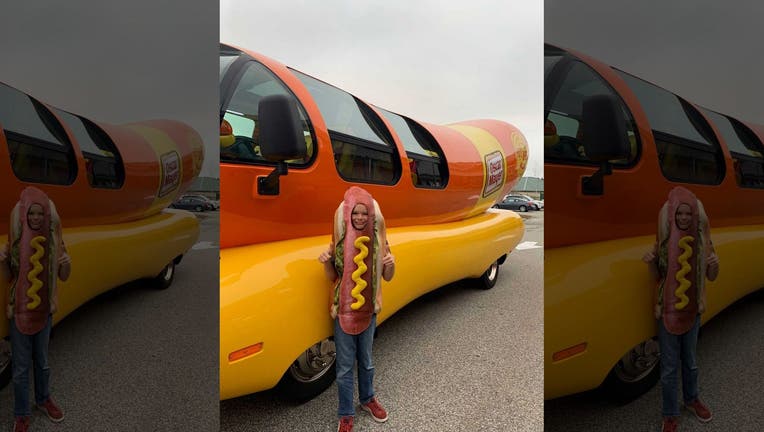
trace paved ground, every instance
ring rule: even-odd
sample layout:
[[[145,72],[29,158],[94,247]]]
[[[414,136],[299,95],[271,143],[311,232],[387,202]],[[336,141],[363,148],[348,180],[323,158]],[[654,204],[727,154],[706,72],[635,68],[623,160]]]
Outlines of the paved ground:
[[[478,290],[464,282],[448,285],[413,302],[390,318],[380,328],[373,348],[376,371],[375,384],[378,396],[388,409],[390,418],[386,424],[375,424],[366,413],[358,412],[355,431],[541,431],[543,410],[543,249],[536,247],[543,244],[543,212],[525,213],[526,231],[524,249],[513,252],[502,267],[497,285],[490,291]],[[336,431],[337,395],[335,385],[318,397],[301,405],[281,401],[270,391],[221,402],[221,431]]]
[[[713,411],[714,418],[709,424],[700,424],[687,410],[682,413],[680,431],[761,431],[764,423],[764,413],[761,393],[762,373],[764,363],[764,291],[759,291],[739,301],[718,315],[702,327],[697,349],[701,397]],[[617,405],[595,391],[545,402],[545,431],[660,431],[661,403],[660,385],[656,385],[653,389],[638,399],[626,405]]]
[[[218,387],[218,240],[219,214],[215,212],[198,214],[201,224],[200,244],[185,256],[177,271],[173,285],[165,291],[157,291],[140,282],[122,286],[87,303],[60,322],[54,329],[50,343],[51,391],[65,411],[66,418],[62,424],[52,424],[41,412],[34,412],[31,431],[215,431],[219,430]],[[12,384],[0,391],[0,430],[11,430],[13,400]]]

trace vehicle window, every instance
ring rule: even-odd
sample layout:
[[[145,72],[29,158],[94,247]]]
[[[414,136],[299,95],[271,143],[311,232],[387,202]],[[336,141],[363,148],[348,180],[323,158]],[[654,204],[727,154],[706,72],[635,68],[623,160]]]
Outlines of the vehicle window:
[[[737,182],[741,187],[764,188],[764,148],[761,142],[752,131],[738,120],[707,109],[701,109],[716,126],[729,149],[733,162]]]
[[[298,71],[292,70],[302,82],[313,97],[329,130],[334,154],[335,164],[339,174],[344,180],[366,183],[393,184],[399,180],[401,169],[392,138],[381,120],[370,107],[350,94]]]
[[[415,187],[441,189],[446,187],[448,176],[447,165],[443,152],[435,139],[420,125],[412,120],[386,110],[378,108],[383,115],[391,125],[404,145],[411,170],[412,181]]]
[[[705,184],[719,184],[724,176],[724,161],[720,146],[710,127],[695,108],[685,101],[668,91],[621,71],[617,70],[637,97],[646,114],[655,138],[661,170],[666,178],[672,181]]]
[[[72,132],[79,146],[85,160],[88,183],[95,188],[118,189],[124,184],[124,169],[121,157],[115,145],[106,133],[91,121],[59,109],[54,108],[54,112],[62,119]]]
[[[556,64],[563,58],[563,54],[557,55],[545,55],[544,62],[544,80],[548,79],[549,74]]]
[[[585,137],[582,132],[582,113],[584,100],[594,95],[613,95],[620,101],[619,97],[595,71],[579,61],[575,61],[563,79],[559,90],[551,102],[546,120],[544,131],[545,161],[580,164],[595,164],[586,155],[584,148]],[[635,162],[638,154],[638,139],[634,122],[625,105],[620,103],[627,128],[627,137],[631,145],[629,156],[625,159],[610,161],[615,167],[631,165]]]
[[[61,125],[47,108],[31,97],[7,85],[0,83],[0,124],[5,135],[9,150],[10,162],[15,176],[21,181],[49,184],[70,185],[76,177],[77,171],[76,158],[72,147]]]
[[[225,111],[224,118],[231,126],[233,131],[233,138],[225,145],[221,139],[220,158],[221,162],[244,163],[272,163],[265,160],[260,151],[259,142],[258,107],[259,102],[263,97],[276,94],[292,95],[287,87],[271,72],[264,66],[259,63],[252,61],[245,66],[245,71],[237,84],[233,95]],[[304,159],[286,161],[291,165],[299,167],[307,165],[312,158],[314,152],[313,139],[309,122],[304,109],[298,102],[298,110],[303,127],[308,153]]]
[[[221,83],[225,75],[225,74],[233,62],[239,57],[238,53],[234,54],[230,53],[220,53],[220,67],[219,80]]]

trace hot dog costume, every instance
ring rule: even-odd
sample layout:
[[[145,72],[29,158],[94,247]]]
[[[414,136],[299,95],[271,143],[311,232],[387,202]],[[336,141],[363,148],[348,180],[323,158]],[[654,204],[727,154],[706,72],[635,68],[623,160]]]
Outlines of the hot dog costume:
[[[705,311],[705,299],[706,257],[709,251],[714,251],[709,237],[710,227],[702,204],[693,193],[682,187],[675,187],[669,194],[668,200],[663,206],[659,214],[659,224],[657,238],[657,257],[661,278],[659,282],[655,312],[656,319],[662,319],[666,330],[672,334],[683,334],[691,329],[697,315]],[[678,227],[675,220],[676,210],[683,203],[691,208],[692,217],[688,228],[684,231]]]
[[[382,258],[388,249],[384,219],[377,203],[368,192],[359,187],[353,186],[345,192],[344,199],[335,212],[333,238],[335,247],[334,266],[338,276],[334,289],[330,311],[332,318],[339,317],[339,324],[345,333],[353,335],[359,334],[368,328],[373,314],[381,309],[382,299],[381,290]],[[351,217],[353,209],[358,204],[364,204],[368,212],[368,221],[363,230],[358,230],[353,227]]]
[[[20,199],[11,212],[9,236],[9,255],[12,277],[6,311],[8,319],[15,319],[16,328],[23,334],[32,335],[42,330],[47,323],[48,316],[56,311],[57,300],[56,285],[58,274],[58,257],[65,252],[59,216],[54,205],[43,191],[33,187],[27,187],[22,191]],[[42,207],[44,216],[40,228],[36,230],[31,229],[27,221],[28,210],[35,203]]]

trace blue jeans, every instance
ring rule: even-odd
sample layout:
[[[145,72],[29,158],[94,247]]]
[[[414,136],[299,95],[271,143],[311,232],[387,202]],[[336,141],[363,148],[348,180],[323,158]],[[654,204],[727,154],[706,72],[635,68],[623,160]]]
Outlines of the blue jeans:
[[[34,380],[35,400],[37,404],[41,404],[49,398],[49,385],[50,369],[48,363],[48,345],[52,322],[49,314],[46,326],[39,332],[33,335],[25,335],[17,330],[14,318],[10,320],[10,330],[12,354],[12,378],[14,389],[14,416],[31,416],[31,411],[29,396],[29,386],[30,370],[33,362],[34,370]]]
[[[696,350],[698,334],[700,323],[700,315],[697,315],[693,327],[687,332],[681,335],[675,335],[668,332],[664,327],[663,320],[659,318],[659,341],[661,353],[660,363],[663,406],[662,411],[663,416],[680,416],[680,411],[677,394],[678,390],[678,374],[680,361],[682,370],[682,392],[685,403],[689,403],[698,398],[698,370],[696,360]]]
[[[336,350],[336,370],[339,401],[338,416],[354,416],[355,408],[353,404],[354,384],[353,369],[356,359],[358,363],[358,385],[359,401],[364,404],[370,401],[374,396],[373,384],[374,368],[372,362],[372,347],[374,332],[376,325],[376,314],[374,314],[368,328],[358,335],[348,335],[340,328],[339,318],[335,319],[334,338]]]

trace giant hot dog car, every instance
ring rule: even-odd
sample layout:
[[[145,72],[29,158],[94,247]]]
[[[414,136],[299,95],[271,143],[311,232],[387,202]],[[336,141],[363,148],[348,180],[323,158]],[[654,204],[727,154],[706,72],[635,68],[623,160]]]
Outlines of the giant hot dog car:
[[[384,303],[377,320],[381,323],[413,299],[448,283],[474,277],[490,288],[496,281],[499,266],[524,235],[522,219],[513,212],[490,209],[521,177],[527,161],[527,144],[521,132],[507,123],[491,120],[467,121],[443,126],[420,122],[369,104],[348,93],[257,53],[221,44],[221,199],[220,342],[220,396],[225,399],[277,387],[293,398],[307,399],[321,392],[334,380],[334,351],[328,307],[330,286],[316,257],[330,244],[334,212],[349,186],[361,186],[375,197],[385,218],[388,239],[396,259],[396,277],[383,285]]]
[[[651,250],[656,240],[658,213],[672,189],[681,186],[691,191],[702,202],[710,224],[712,243],[721,263],[719,277],[705,286],[706,308],[701,317],[703,324],[741,297],[764,286],[764,268],[760,262],[764,236],[764,127],[696,105],[669,91],[577,51],[545,45],[545,169],[547,193],[545,221],[545,366],[545,397],[550,399],[603,386],[618,398],[630,399],[650,389],[659,379],[659,348],[656,338],[657,324],[653,311],[657,290],[642,260],[643,253]],[[669,276],[679,281],[680,273]]]
[[[204,153],[201,138],[195,130],[180,122],[165,120],[146,121],[122,125],[99,123],[48,105],[8,85],[0,83],[0,175],[3,185],[0,194],[0,248],[8,242],[10,214],[24,187],[33,186],[45,192],[56,207],[63,229],[63,239],[72,261],[71,277],[58,286],[58,310],[53,316],[54,324],[96,295],[133,280],[151,278],[158,287],[167,288],[173,280],[175,266],[198,238],[199,224],[194,216],[185,211],[166,209],[191,183],[200,171]],[[6,383],[10,373],[9,343],[0,340],[0,372]],[[8,299],[9,271],[3,266],[0,284],[0,299]],[[9,331],[7,319],[0,321],[0,337],[5,338]]]

